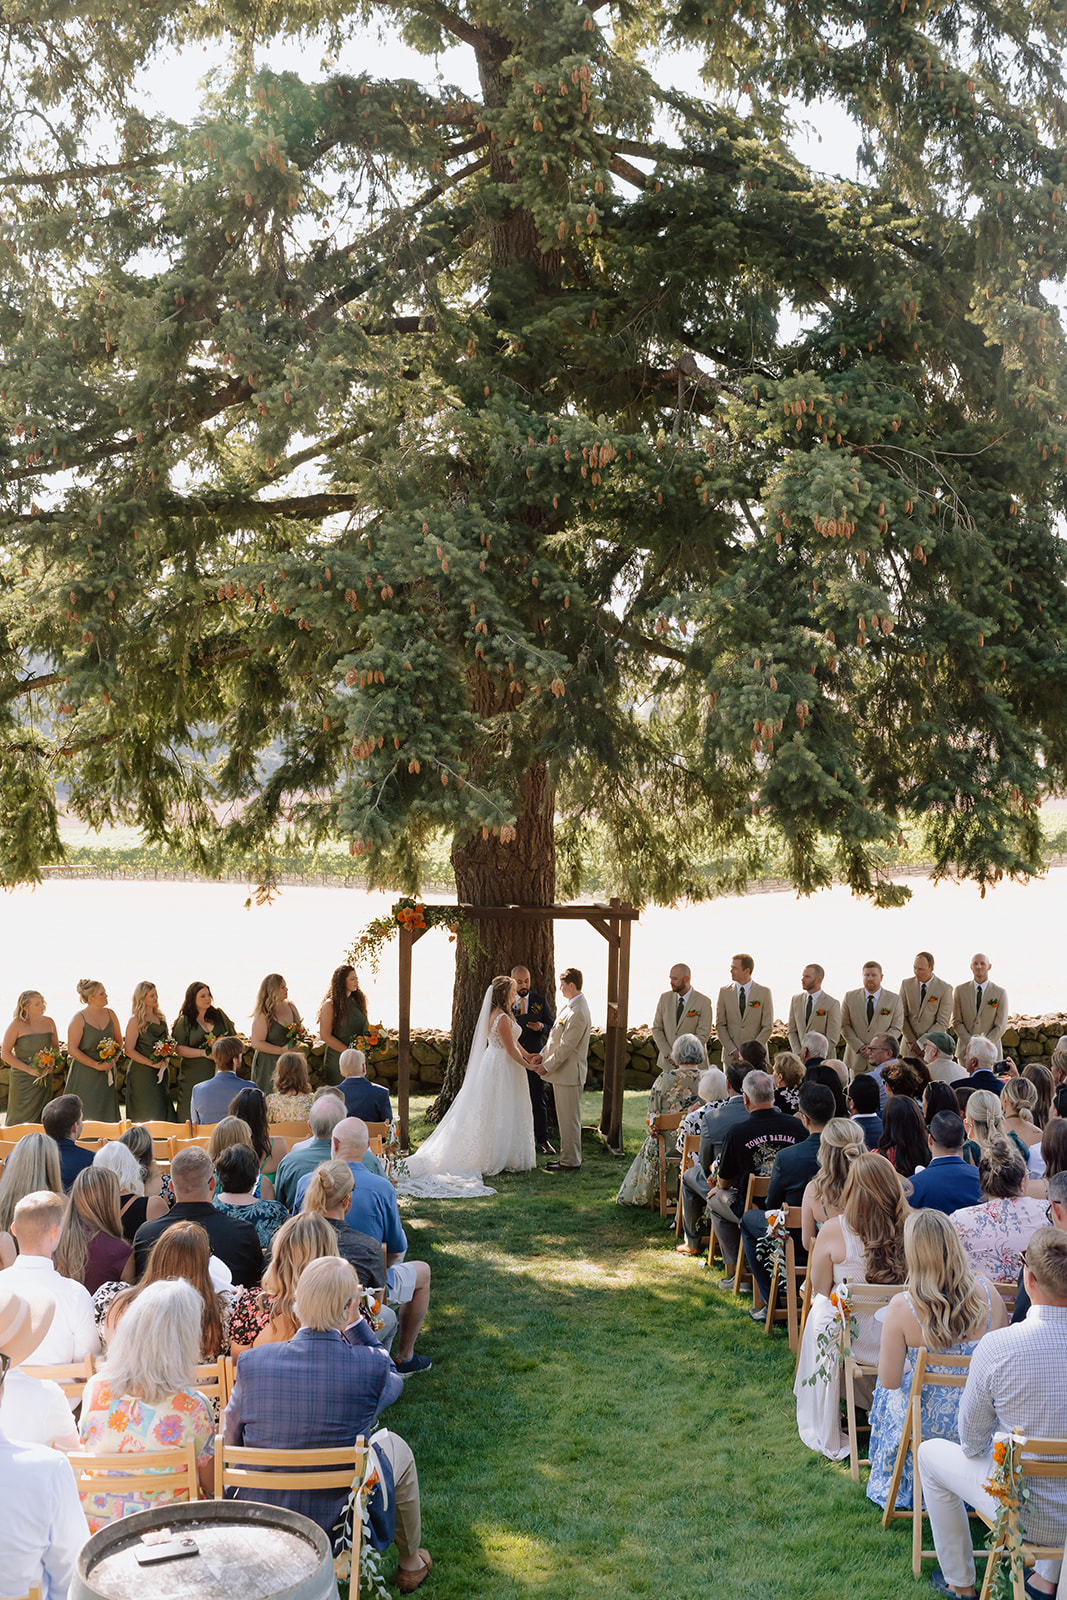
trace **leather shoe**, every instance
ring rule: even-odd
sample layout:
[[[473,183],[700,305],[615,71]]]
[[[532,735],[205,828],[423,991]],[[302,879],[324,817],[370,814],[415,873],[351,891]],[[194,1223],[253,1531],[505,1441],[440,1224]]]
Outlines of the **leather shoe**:
[[[577,1172],[581,1170],[580,1165],[571,1165],[556,1161],[546,1163],[544,1170],[548,1172]]]
[[[553,1156],[557,1153],[554,1147],[548,1141],[543,1141],[538,1143],[536,1147],[538,1152],[545,1155]]]
[[[424,1581],[433,1565],[432,1558],[427,1550],[420,1548],[417,1553],[421,1559],[420,1567],[413,1569],[398,1568],[396,1576],[396,1585],[400,1592],[405,1594],[414,1592]]]
[[[685,1242],[675,1245],[676,1252],[685,1255],[694,1257],[701,1256],[702,1252],[698,1249]]]

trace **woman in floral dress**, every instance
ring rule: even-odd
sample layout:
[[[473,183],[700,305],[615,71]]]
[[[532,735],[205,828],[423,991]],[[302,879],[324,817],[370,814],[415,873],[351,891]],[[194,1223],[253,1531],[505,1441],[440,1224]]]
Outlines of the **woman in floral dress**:
[[[699,1102],[698,1088],[701,1075],[707,1069],[707,1058],[703,1044],[694,1034],[682,1034],[675,1039],[671,1054],[672,1066],[659,1074],[651,1089],[646,1122],[649,1132],[624,1179],[616,1198],[616,1204],[648,1207],[659,1186],[658,1142],[651,1130],[657,1116],[687,1111]],[[676,1136],[672,1134],[667,1138],[668,1154],[674,1151]]]
[[[951,1219],[973,1270],[982,1273],[995,1282],[1017,1281],[1021,1269],[1023,1255],[1035,1229],[1048,1225],[1048,1211],[1044,1201],[1029,1197],[1025,1192],[1027,1162],[1004,1137],[994,1137],[978,1162],[979,1178],[984,1200],[980,1205],[957,1209]]]
[[[4,1035],[0,1056],[9,1069],[9,1080],[6,1122],[8,1127],[27,1122],[40,1122],[43,1108],[53,1097],[54,1070],[59,1060],[59,1040],[55,1022],[47,1015],[44,997],[37,991],[24,991],[19,995],[13,1018]],[[53,1058],[50,1066],[47,1061],[49,1053]]]
[[[66,1090],[81,1097],[85,1119],[114,1123],[121,1119],[120,1102],[116,1079],[116,1068],[122,1057],[122,1034],[117,1015],[109,1006],[107,991],[100,980],[83,980],[77,983],[77,993],[84,1006],[70,1021],[67,1039],[67,1053],[70,1059]]]
[[[160,1010],[155,983],[145,980],[135,986],[131,1004],[131,1017],[125,1030],[124,1049],[128,1062],[125,1094],[128,1120],[132,1122],[171,1121],[174,1115],[169,1086],[169,1058],[154,1053],[169,1036],[166,1020]]]

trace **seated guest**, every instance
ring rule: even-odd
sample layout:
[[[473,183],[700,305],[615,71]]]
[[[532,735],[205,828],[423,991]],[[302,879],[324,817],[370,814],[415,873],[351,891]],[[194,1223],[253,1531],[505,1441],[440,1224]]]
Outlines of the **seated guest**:
[[[835,1360],[828,1377],[820,1343],[829,1338],[840,1316],[829,1295],[845,1283],[901,1285],[905,1276],[903,1230],[908,1208],[899,1176],[884,1158],[872,1153],[854,1159],[844,1191],[842,1216],[827,1222],[820,1232],[811,1258],[810,1275],[814,1298],[804,1330],[794,1386],[799,1437],[808,1448],[836,1460],[849,1455],[849,1444],[840,1427],[840,1370]],[[877,1312],[854,1315],[853,1353],[862,1362],[873,1363],[878,1361],[881,1325]],[[864,1381],[856,1382],[861,1406],[866,1404]]]
[[[946,1111],[959,1116],[959,1105],[956,1093],[949,1084],[939,1080],[933,1080],[924,1090],[922,1104],[923,1113],[928,1130],[933,1119],[939,1112]]]
[[[902,1178],[911,1178],[918,1168],[924,1168],[929,1158],[928,1136],[925,1122],[917,1101],[907,1096],[889,1091],[882,1119],[884,1129],[876,1147],[896,1169]]]
[[[354,1181],[353,1196],[345,1219],[352,1228],[378,1241],[386,1250],[388,1301],[399,1310],[397,1369],[404,1377],[430,1368],[432,1359],[413,1350],[428,1307],[431,1275],[427,1262],[403,1260],[408,1245],[401,1223],[394,1189],[388,1180],[368,1172],[361,1162],[369,1141],[365,1122],[350,1118],[336,1125],[332,1137],[332,1156],[348,1163]],[[297,1192],[297,1205],[302,1207],[311,1177],[301,1178]]]
[[[122,1231],[119,1184],[115,1174],[94,1164],[75,1177],[54,1257],[57,1270],[66,1277],[83,1284],[91,1296],[105,1282],[116,1280],[133,1282],[133,1252]]]
[[[1026,1078],[1013,1078],[1005,1083],[1001,1098],[1005,1129],[1010,1134],[1014,1134],[1027,1149],[1029,1173],[1033,1176],[1040,1176],[1043,1171],[1043,1163],[1040,1157],[1040,1146],[1043,1128],[1037,1125],[1038,1091],[1034,1083]]]
[[[42,1445],[67,1452],[79,1449],[78,1433],[71,1405],[58,1383],[27,1374],[19,1364],[11,1364],[0,1386],[0,1429],[6,1438],[23,1444]],[[39,1337],[43,1338],[54,1318],[55,1298],[43,1291],[35,1300],[40,1312],[38,1321]],[[0,1495],[7,1487],[0,1480]],[[6,1298],[0,1293],[1,1309]],[[1,1325],[4,1311],[0,1309]]]
[[[847,1076],[838,1071],[842,1064],[827,1059],[829,1044],[826,1036],[816,1031],[808,1031],[801,1041],[800,1057],[805,1069],[805,1081],[819,1082],[830,1089],[835,1098],[835,1116],[847,1115],[845,1099],[845,1084]]]
[[[1052,1112],[1053,1084],[1051,1072],[1039,1062],[1031,1061],[1024,1068],[1021,1075],[1023,1079],[1033,1084],[1037,1095],[1037,1104],[1033,1111],[1033,1120],[1039,1130],[1043,1130],[1047,1124]]]
[[[211,1249],[205,1229],[195,1221],[178,1222],[159,1238],[150,1253],[144,1277],[136,1287],[124,1290],[119,1284],[108,1285],[98,1293],[95,1302],[98,1316],[106,1309],[106,1336],[110,1345],[121,1319],[152,1284],[182,1280],[195,1288],[201,1302],[201,1334],[198,1362],[213,1362],[230,1351],[231,1293],[217,1291],[211,1277]]]
[[[931,1080],[951,1086],[959,1077],[959,1067],[954,1058],[954,1043],[951,1036],[939,1030],[935,1030],[922,1036],[918,1042]]]
[[[781,1051],[773,1059],[771,1066],[771,1074],[775,1092],[775,1104],[778,1109],[789,1115],[798,1115],[800,1089],[805,1079],[805,1067],[799,1057],[788,1051]]]
[[[700,1254],[700,1239],[709,1193],[709,1173],[728,1130],[736,1122],[746,1120],[749,1114],[744,1100],[742,1086],[748,1069],[744,1064],[730,1063],[726,1069],[727,1097],[721,1102],[709,1104],[701,1114],[698,1160],[682,1174],[681,1183],[683,1242],[675,1247],[679,1253],[695,1256]]]
[[[801,1241],[805,1252],[810,1252],[822,1226],[832,1218],[841,1215],[845,1185],[852,1162],[867,1149],[862,1132],[853,1119],[834,1116],[823,1128],[820,1140],[818,1169],[806,1186],[801,1200],[802,1212]]]
[[[46,1290],[56,1301],[55,1316],[39,1347],[37,1365],[68,1365],[98,1352],[99,1342],[95,1325],[92,1299],[83,1285],[59,1274],[53,1260],[66,1207],[61,1196],[47,1191],[26,1195],[16,1206],[12,1229],[20,1253],[14,1264],[0,1272],[0,1290],[29,1294]]]
[[[956,1089],[965,1088],[987,1090],[1000,1096],[1002,1083],[993,1070],[998,1057],[997,1046],[988,1038],[975,1034],[970,1040],[963,1063],[964,1075],[957,1074],[951,1086]]]
[[[302,1272],[311,1261],[338,1253],[337,1237],[323,1216],[314,1213],[292,1216],[278,1231],[273,1240],[261,1287],[243,1290],[235,1301],[231,1321],[231,1355],[236,1357],[242,1351],[262,1344],[289,1341],[299,1326],[295,1306],[296,1287]]]
[[[154,1140],[147,1127],[142,1124],[133,1124],[125,1130],[118,1142],[127,1147],[139,1164],[144,1195],[150,1202],[144,1220],[154,1220],[159,1213],[150,1203],[158,1198],[162,1198],[168,1210],[173,1203],[173,1195],[169,1182],[169,1177],[164,1174],[156,1158]]]
[[[85,1386],[79,1427],[83,1449],[87,1454],[142,1453],[179,1448],[191,1438],[195,1443],[199,1482],[203,1496],[212,1497],[214,1473],[214,1422],[209,1402],[195,1387],[201,1335],[203,1300],[190,1283],[180,1279],[153,1283],[137,1294],[117,1327],[105,1361]],[[107,1473],[100,1474],[101,1491],[87,1496],[85,1504],[90,1529],[94,1532],[130,1514],[187,1498],[184,1489],[177,1495],[171,1487],[139,1494],[107,1494]]]
[[[328,1221],[336,1236],[339,1254],[352,1266],[364,1287],[386,1287],[385,1261],[381,1243],[371,1235],[354,1230],[346,1220],[351,1203],[355,1180],[348,1161],[332,1160],[321,1165],[312,1175],[303,1200],[303,1215],[318,1213]]]
[[[263,1253],[254,1228],[244,1219],[222,1213],[214,1208],[213,1201],[216,1188],[215,1173],[208,1153],[197,1146],[190,1146],[178,1152],[171,1165],[171,1179],[177,1202],[167,1216],[142,1224],[134,1239],[136,1276],[143,1277],[152,1246],[167,1229],[180,1221],[198,1221],[207,1233],[212,1251],[229,1269],[234,1283],[241,1285],[257,1284],[262,1276]]]
[[[363,1050],[350,1048],[340,1053],[339,1066],[341,1077],[340,1088],[343,1094],[348,1116],[359,1118],[367,1122],[388,1122],[393,1119],[389,1092],[384,1086],[368,1081],[366,1074],[366,1059]]]
[[[1000,1096],[984,1089],[971,1090],[962,1114],[967,1134],[962,1154],[977,1167],[982,1154],[988,1150],[994,1137],[1004,1139],[1013,1145],[1025,1162],[1028,1162],[1029,1150],[1019,1137],[1007,1129]]]
[[[866,1145],[871,1150],[877,1149],[883,1130],[883,1122],[879,1113],[880,1095],[878,1084],[870,1073],[861,1073],[850,1083],[847,1093],[849,1114],[862,1131]]]
[[[224,1435],[229,1443],[270,1448],[303,1449],[353,1445],[358,1437],[370,1438],[380,1411],[397,1399],[403,1386],[386,1353],[366,1340],[356,1309],[360,1283],[348,1262],[328,1258],[312,1262],[303,1270],[296,1291],[296,1311],[300,1326],[290,1341],[248,1350],[238,1358],[235,1386],[223,1418]],[[420,1586],[433,1564],[427,1551],[420,1548],[421,1524],[417,1475],[412,1452],[400,1437],[386,1430],[376,1440],[390,1498],[396,1509],[397,1587],[405,1594]],[[329,1534],[342,1513],[347,1499],[344,1491],[255,1490],[248,1497],[294,1510],[310,1518]]]
[[[93,1167],[114,1173],[118,1183],[120,1193],[119,1208],[123,1236],[131,1245],[137,1229],[142,1222],[165,1215],[169,1207],[157,1188],[151,1199],[147,1197],[141,1167],[131,1148],[121,1139],[108,1141],[94,1156]]]
[[[1043,1131],[1040,1149],[1043,1166],[1041,1179],[1028,1179],[1026,1192],[1034,1198],[1047,1198],[1049,1180],[1058,1172],[1067,1170],[1067,1120],[1059,1116],[1052,1116]]]
[[[232,1099],[245,1084],[238,1075],[237,1068],[243,1062],[244,1044],[236,1036],[226,1036],[215,1040],[211,1050],[215,1068],[214,1076],[193,1086],[190,1106],[190,1119],[193,1126],[213,1125],[227,1116]]]
[[[275,1181],[275,1196],[290,1211],[296,1210],[296,1192],[299,1179],[309,1175],[321,1162],[332,1158],[331,1137],[334,1129],[345,1117],[344,1102],[337,1090],[333,1089],[312,1104],[308,1118],[311,1129],[311,1139],[302,1145],[291,1148],[278,1166]]]
[[[93,1163],[93,1153],[75,1142],[81,1136],[83,1121],[83,1109],[81,1100],[77,1095],[65,1094],[50,1101],[42,1110],[42,1124],[44,1133],[55,1141],[59,1154],[63,1192],[68,1193],[78,1172]]]
[[[237,1093],[229,1108],[230,1115],[245,1121],[252,1137],[248,1141],[258,1157],[261,1176],[259,1187],[260,1197],[265,1200],[275,1200],[274,1182],[280,1162],[288,1152],[287,1138],[272,1135],[269,1128],[266,1097],[255,1085],[247,1084]]]
[[[0,1268],[12,1265],[16,1255],[11,1231],[15,1207],[24,1196],[42,1191],[58,1194],[62,1193],[62,1181],[58,1150],[55,1141],[42,1132],[22,1136],[5,1161],[0,1183]]]
[[[1047,1211],[1044,1202],[1031,1198],[1024,1193],[1027,1171],[1025,1160],[1004,1138],[993,1139],[979,1162],[978,1171],[983,1199],[979,1205],[957,1209],[951,1219],[973,1269],[998,1282],[1014,1281],[1018,1276],[1029,1241],[1035,1230],[1047,1224]]]
[[[1067,1170],[1059,1170],[1047,1181],[1048,1207],[1051,1225],[1067,1234]],[[1030,1308],[1030,1301],[1025,1288],[1025,1264],[1019,1276],[1014,1307],[1010,1319],[1013,1325],[1024,1320]]]
[[[753,1070],[746,1074],[743,1084],[743,1095],[748,1117],[728,1130],[720,1152],[715,1191],[709,1197],[708,1207],[732,1285],[732,1275],[740,1245],[740,1219],[745,1206],[750,1176],[769,1176],[779,1151],[808,1139],[808,1130],[799,1119],[787,1116],[774,1106],[773,1082],[767,1073]]]
[[[646,1121],[648,1132],[617,1192],[616,1203],[621,1205],[648,1206],[659,1185],[659,1141],[651,1131],[654,1118],[689,1110],[697,1104],[699,1079],[707,1066],[705,1047],[695,1034],[678,1034],[671,1047],[670,1065],[660,1072],[650,1089]],[[666,1156],[677,1154],[677,1133],[671,1132],[666,1137]]]
[[[759,1288],[765,1307],[770,1295],[770,1274],[757,1254],[757,1243],[767,1234],[767,1212],[782,1207],[800,1207],[808,1183],[818,1171],[821,1136],[826,1125],[833,1117],[834,1099],[830,1090],[822,1084],[807,1081],[802,1087],[799,1099],[799,1119],[808,1131],[807,1139],[780,1151],[774,1161],[765,1205],[746,1210],[741,1221],[741,1238],[749,1268]],[[798,1258],[806,1261],[806,1253],[798,1230],[794,1235]],[[754,1308],[750,1313],[753,1320],[763,1323],[767,1312]]]
[[[931,1209],[909,1215],[904,1225],[904,1247],[907,1275],[904,1292],[892,1300],[883,1319],[878,1378],[871,1412],[870,1473],[866,1496],[884,1509],[909,1406],[915,1352],[924,1346],[929,1353],[928,1370],[938,1372],[937,1353],[959,1356],[971,1354],[984,1334],[1007,1323],[1006,1305],[993,1284],[972,1271],[949,1220],[941,1211]],[[921,1391],[921,1437],[955,1438],[960,1389],[932,1386]],[[912,1507],[912,1455],[908,1452],[896,1498],[898,1510]]]
[[[18,1290],[0,1278],[0,1496],[4,1510],[0,1522],[0,1586],[10,1595],[27,1595],[35,1584],[44,1600],[66,1600],[78,1557],[90,1534],[71,1467],[62,1453],[42,1445],[18,1441],[7,1428],[3,1402],[7,1384],[22,1363],[42,1364],[37,1352],[54,1316],[55,1298],[37,1287]]]
[[[930,1158],[925,1170],[912,1175],[909,1202],[913,1210],[933,1209],[948,1215],[963,1207],[977,1206],[982,1200],[981,1186],[977,1169],[963,1159],[961,1153],[965,1131],[962,1119],[954,1111],[941,1111],[934,1116],[929,1126],[928,1141]]]
[[[222,1151],[215,1163],[217,1190],[214,1201],[215,1208],[225,1214],[243,1219],[253,1226],[265,1255],[269,1252],[271,1239],[288,1217],[285,1207],[275,1200],[257,1198],[255,1191],[260,1174],[260,1166],[256,1151],[249,1144],[237,1143]]]
[[[1033,1307],[1023,1324],[994,1331],[982,1339],[973,1355],[958,1414],[958,1443],[945,1439],[923,1439],[918,1452],[922,1486],[939,1566],[931,1577],[931,1586],[945,1594],[975,1595],[975,1566],[967,1509],[971,1505],[992,1521],[1000,1508],[985,1487],[994,1474],[994,1438],[998,1433],[1042,1437],[1067,1437],[1067,1388],[1062,1377],[1067,1354],[1067,1235],[1044,1226],[1034,1232],[1027,1247],[1024,1280]],[[1067,1536],[1067,1485],[1061,1480],[1032,1477],[1020,1514],[1024,1539],[1059,1548]],[[1030,1596],[1055,1594],[1061,1561],[1039,1562],[1025,1585]]]
[[[924,1064],[911,1060],[898,1059],[885,1063],[881,1070],[881,1082],[887,1096],[907,1097],[917,1102],[921,1100],[924,1091],[931,1079]]]
[[[272,1078],[272,1092],[266,1096],[267,1119],[269,1124],[308,1120],[313,1099],[306,1057],[301,1051],[285,1051],[278,1056]]]

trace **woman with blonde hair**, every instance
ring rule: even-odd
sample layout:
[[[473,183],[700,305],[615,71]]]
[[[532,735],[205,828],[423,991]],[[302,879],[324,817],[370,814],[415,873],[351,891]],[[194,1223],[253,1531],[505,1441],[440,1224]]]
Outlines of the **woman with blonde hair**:
[[[976,1167],[995,1139],[1006,1139],[1013,1144],[1025,1162],[1028,1157],[1028,1148],[1016,1133],[1006,1128],[1001,1096],[992,1090],[977,1090],[969,1095],[965,1109],[961,1112],[967,1136],[961,1152],[963,1158]]]
[[[815,1176],[807,1184],[802,1199],[802,1240],[805,1250],[810,1252],[823,1225],[841,1214],[843,1193],[851,1166],[856,1158],[866,1153],[865,1138],[860,1125],[850,1118],[833,1117],[822,1130],[819,1147],[819,1165]]]
[[[104,1285],[94,1298],[98,1320],[106,1307],[105,1331],[108,1343],[114,1340],[117,1328],[130,1309],[152,1284],[184,1279],[196,1291],[200,1302],[200,1339],[195,1363],[213,1361],[230,1352],[231,1294],[217,1292],[210,1276],[211,1250],[207,1233],[199,1223],[190,1220],[174,1223],[161,1234],[151,1249],[143,1278],[134,1288],[122,1290],[119,1284]]]
[[[301,1051],[286,1051],[277,1058],[272,1080],[272,1092],[265,1097],[268,1124],[308,1120],[313,1099],[306,1057]]]
[[[122,1034],[117,1014],[109,1007],[107,992],[102,982],[96,979],[81,979],[76,985],[82,1007],[69,1022],[66,1051],[70,1060],[65,1092],[77,1094],[82,1101],[84,1115],[87,1119],[114,1123],[120,1120],[120,1102],[116,1079],[116,1066],[121,1058]]]
[[[952,1213],[951,1220],[974,1270],[983,1273],[996,1282],[1015,1281],[1018,1277],[1026,1248],[1035,1229],[1047,1225],[1047,1208],[1044,1201],[1030,1197],[1025,1191],[1027,1172],[1026,1159],[1001,1134],[991,1140],[978,1165],[983,1201],[979,1205],[959,1208]]]
[[[119,1142],[127,1147],[138,1162],[144,1194],[151,1199],[163,1196],[167,1209],[173,1202],[173,1196],[169,1192],[169,1181],[165,1176],[156,1158],[154,1141],[148,1129],[140,1124],[133,1124],[124,1131]],[[152,1212],[153,1216],[161,1213]]]
[[[842,1459],[850,1450],[839,1423],[840,1369],[835,1355],[830,1363],[822,1348],[831,1339],[840,1314],[831,1294],[837,1295],[845,1284],[902,1285],[906,1272],[902,1234],[908,1209],[901,1181],[893,1167],[879,1154],[863,1154],[853,1160],[843,1190],[841,1216],[828,1220],[817,1237],[809,1268],[814,1297],[803,1335],[794,1388],[799,1435],[807,1447],[832,1459]],[[858,1359],[869,1363],[878,1361],[881,1324],[877,1314],[856,1315],[852,1349]]]
[[[266,1094],[270,1091],[277,1058],[294,1048],[302,1022],[299,1011],[289,999],[286,981],[281,974],[271,973],[263,979],[257,995],[252,1019],[251,1040],[255,1052],[252,1064],[252,1082]]]
[[[16,1204],[25,1196],[44,1189],[59,1195],[63,1193],[58,1146],[55,1141],[43,1133],[33,1133],[22,1137],[6,1160],[0,1179],[0,1229],[5,1236],[9,1235]]]
[[[248,1287],[242,1290],[234,1307],[231,1323],[231,1354],[237,1357],[241,1351],[255,1345],[289,1341],[299,1328],[295,1307],[296,1286],[303,1268],[312,1260],[339,1254],[335,1232],[324,1216],[316,1212],[304,1211],[290,1218],[274,1235],[270,1259],[264,1273],[261,1287]]]
[[[166,1018],[160,1010],[156,984],[142,979],[134,988],[131,1004],[131,1016],[125,1029],[124,1052],[128,1060],[125,1093],[128,1120],[133,1122],[170,1121],[174,1115],[169,1084],[169,1057],[155,1053],[169,1036]]]
[[[224,1118],[215,1125],[209,1137],[207,1148],[207,1153],[214,1164],[222,1151],[240,1143],[252,1147],[252,1134],[249,1125],[239,1117],[231,1115]]]
[[[83,1284],[91,1296],[106,1282],[118,1281],[132,1283],[134,1272],[132,1247],[123,1236],[119,1183],[115,1174],[94,1162],[76,1175],[70,1191],[70,1200],[60,1232],[54,1257],[55,1266],[61,1275]]]
[[[1031,1176],[1037,1178],[1043,1174],[1044,1166],[1040,1152],[1042,1136],[1042,1127],[1037,1125],[1039,1094],[1036,1084],[1024,1076],[1006,1081],[1001,1097],[1001,1102],[1005,1128],[1026,1146],[1028,1154],[1028,1168]]]
[[[904,1249],[907,1272],[904,1292],[892,1300],[885,1313],[880,1348],[878,1380],[871,1412],[870,1473],[866,1496],[884,1509],[908,1410],[915,1352],[923,1347],[931,1354],[927,1369],[938,1372],[936,1354],[970,1355],[986,1331],[1006,1326],[1008,1317],[1004,1301],[989,1280],[973,1271],[948,1216],[932,1208],[910,1213],[904,1225]],[[961,1389],[932,1387],[921,1392],[921,1437],[956,1439]],[[896,1500],[898,1510],[912,1506],[912,1456],[909,1450]]]
[[[1046,1125],[1051,1114],[1054,1085],[1052,1075],[1048,1068],[1036,1062],[1029,1062],[1020,1076],[1033,1085],[1037,1096],[1037,1104],[1033,1114],[1034,1124],[1042,1131]]]
[[[797,1115],[798,1109],[800,1088],[805,1078],[805,1068],[799,1057],[789,1051],[780,1051],[772,1060],[770,1069],[775,1091],[774,1100],[778,1109],[792,1116]]]
[[[304,1198],[303,1214],[318,1213],[326,1219],[335,1233],[339,1253],[356,1271],[362,1285],[381,1289],[387,1281],[381,1245],[370,1236],[352,1228],[345,1219],[350,1206],[354,1185],[354,1177],[347,1161],[336,1160],[324,1162],[314,1172]]]
[[[11,1022],[5,1032],[0,1050],[0,1059],[9,1069],[8,1098],[5,1123],[10,1127],[27,1122],[40,1123],[44,1106],[54,1097],[54,1073],[59,1061],[60,1047],[56,1024],[46,1013],[46,1002],[40,991],[26,990],[19,995]]]

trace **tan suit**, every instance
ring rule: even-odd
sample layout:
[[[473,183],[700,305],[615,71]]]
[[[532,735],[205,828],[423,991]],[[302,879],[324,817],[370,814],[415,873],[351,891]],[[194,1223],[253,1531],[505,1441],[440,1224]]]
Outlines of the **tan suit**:
[[[739,1007],[738,986],[732,983],[719,990],[715,1016],[716,1032],[722,1048],[723,1068],[728,1064],[734,1051],[739,1049],[742,1043],[755,1040],[765,1047],[773,1027],[773,1001],[770,989],[753,981],[750,986],[748,999],[743,1018]]]
[[[903,1033],[906,1039],[917,1041],[925,1034],[933,1030],[947,1032],[951,1024],[953,1005],[953,992],[950,984],[935,973],[927,983],[925,1002],[921,1004],[921,984],[914,976],[904,979],[900,991],[904,1015]]]
[[[829,1057],[836,1057],[841,1037],[841,1002],[822,991],[815,997],[810,1020],[805,1021],[808,994],[802,991],[791,999],[787,1029],[790,1049],[799,1056],[802,1038],[808,1032],[817,1032],[825,1035],[829,1042]]]
[[[900,1041],[903,1025],[903,1008],[900,996],[883,986],[877,1000],[872,1019],[868,1023],[867,1014],[868,992],[862,987],[845,993],[842,1009],[842,1031],[846,1042],[845,1061],[851,1073],[869,1071],[869,1062],[859,1053],[861,1045],[869,1044],[876,1035],[888,1034]]]
[[[688,995],[681,1019],[677,1019],[677,994],[671,990],[661,996],[657,1006],[652,1032],[659,1054],[658,1064],[661,1071],[671,1065],[670,1052],[675,1040],[679,1035],[689,1033],[694,1035],[706,1046],[712,1027],[712,1006],[710,998],[692,989]]]
[[[546,1080],[552,1084],[560,1132],[560,1160],[565,1166],[581,1166],[581,1092],[586,1080],[591,1021],[589,1006],[584,994],[580,992],[562,1006],[550,1033],[542,1059]]]
[[[999,1047],[1008,1017],[1008,998],[1005,990],[988,979],[984,986],[981,1009],[976,1013],[976,984],[972,980],[958,986],[954,989],[951,1025],[957,1036],[957,1061],[963,1062],[972,1037],[978,1035],[987,1037]]]

